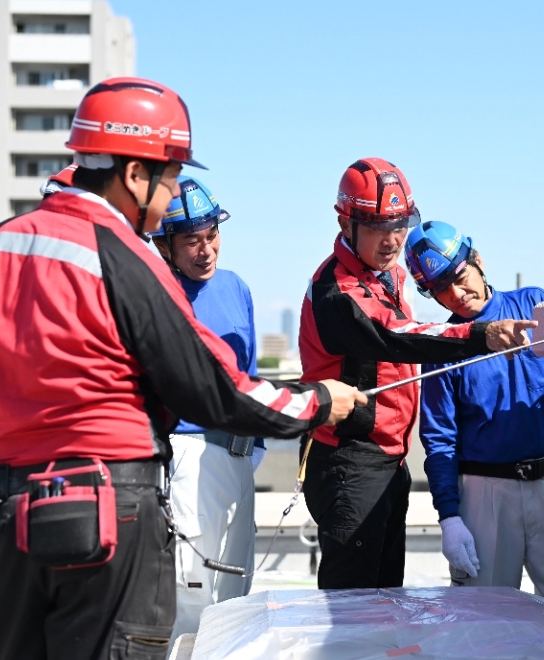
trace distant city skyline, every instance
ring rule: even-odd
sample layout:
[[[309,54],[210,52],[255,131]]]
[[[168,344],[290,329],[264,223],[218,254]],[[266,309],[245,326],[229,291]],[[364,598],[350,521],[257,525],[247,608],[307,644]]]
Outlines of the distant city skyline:
[[[294,311],[290,308],[285,308],[281,314],[281,332],[285,334],[288,338],[288,349],[291,350],[295,348],[294,321]]]

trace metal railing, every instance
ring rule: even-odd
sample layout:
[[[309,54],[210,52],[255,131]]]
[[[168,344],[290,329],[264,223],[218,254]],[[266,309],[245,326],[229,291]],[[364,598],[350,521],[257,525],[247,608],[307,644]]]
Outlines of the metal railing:
[[[300,370],[294,370],[275,368],[258,368],[258,374],[260,377],[275,380],[281,380],[296,381],[300,380],[302,373]]]

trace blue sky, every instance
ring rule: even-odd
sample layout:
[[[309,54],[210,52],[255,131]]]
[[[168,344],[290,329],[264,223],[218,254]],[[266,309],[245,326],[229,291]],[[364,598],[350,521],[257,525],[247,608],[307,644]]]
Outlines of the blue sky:
[[[405,172],[423,219],[448,221],[472,238],[483,257],[489,282],[503,291],[515,288],[516,273],[522,272],[524,285],[544,285],[543,150],[543,120],[544,4],[539,0],[376,1],[358,0],[275,0],[197,0],[109,0],[115,12],[131,18],[137,41],[137,74],[163,82],[177,90],[189,107],[192,122],[194,156],[210,168],[209,172],[186,169],[202,179],[232,216],[222,227],[221,267],[235,270],[249,283],[255,301],[257,333],[280,331],[280,310],[290,306],[297,314],[310,276],[331,251],[337,227],[333,206],[341,174],[355,159],[375,155],[392,161]],[[442,320],[443,310],[414,293],[417,320]]]

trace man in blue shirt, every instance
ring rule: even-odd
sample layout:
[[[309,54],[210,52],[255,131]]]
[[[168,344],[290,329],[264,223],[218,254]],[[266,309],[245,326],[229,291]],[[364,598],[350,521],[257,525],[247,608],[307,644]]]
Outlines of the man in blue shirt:
[[[544,417],[544,362],[528,349],[509,360],[504,356],[455,370],[423,381],[420,435],[427,454],[425,468],[442,530],[442,552],[450,562],[452,585],[520,587],[524,564],[538,592],[544,593]],[[421,224],[409,236],[405,247],[407,265],[421,293],[431,296],[453,313],[448,322],[493,321],[507,318],[532,319],[534,305],[544,301],[544,289],[530,287],[502,293],[487,284],[480,255],[472,247],[472,241],[448,224],[434,221]],[[435,364],[423,366],[423,373],[442,366]]]
[[[254,472],[265,454],[263,439],[243,438],[219,431],[212,431],[181,420],[171,440],[174,455],[171,465],[171,499],[175,520],[179,529],[203,555],[230,564],[244,566],[247,574],[252,572],[254,563]],[[229,344],[237,356],[239,369],[256,376],[256,348],[252,298],[248,286],[234,272],[217,269],[220,244],[218,224],[228,219],[229,215],[219,207],[212,194],[203,184],[192,178],[179,176],[181,196],[173,200],[163,221],[161,230],[153,235],[155,245],[178,278],[194,308],[196,317]],[[202,561],[186,543],[180,542],[176,550],[177,594],[177,615],[172,638],[172,643],[181,633],[197,633],[201,611],[208,605],[231,598],[245,595],[250,591],[251,579],[225,573],[216,573],[202,566]]]

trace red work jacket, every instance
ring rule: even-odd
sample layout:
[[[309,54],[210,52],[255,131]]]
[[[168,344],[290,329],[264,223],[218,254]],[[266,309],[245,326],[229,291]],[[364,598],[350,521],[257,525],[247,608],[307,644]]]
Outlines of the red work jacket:
[[[290,385],[259,380],[238,371],[235,355],[230,347],[195,319],[190,303],[165,263],[104,205],[61,191],[44,200],[36,211],[5,221],[0,227],[0,460],[15,467],[66,457],[97,457],[106,460],[146,459],[156,455],[170,458],[168,434],[171,422],[181,418],[209,428],[217,428],[240,435],[294,437],[328,418],[331,398],[323,385]]]
[[[445,324],[419,324],[414,321],[410,309],[402,294],[406,273],[398,264],[391,271],[396,291],[395,297],[387,291],[373,273],[342,241],[339,234],[334,246],[334,252],[317,270],[303,302],[299,343],[303,370],[303,381],[333,378],[365,390],[414,376],[417,363],[451,362],[489,352],[484,341],[487,323]],[[335,427],[321,427],[315,431],[315,439],[335,447],[342,438],[369,440],[377,444],[388,455],[405,455],[409,448],[411,431],[417,415],[418,389],[416,382],[402,387],[389,390],[371,398],[368,406],[357,408],[349,418]]]

